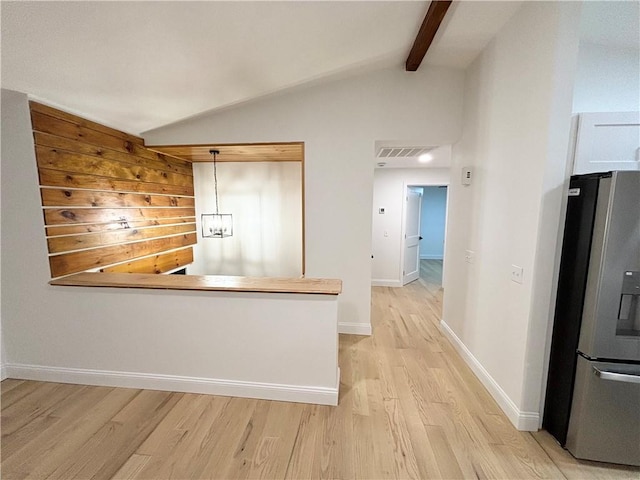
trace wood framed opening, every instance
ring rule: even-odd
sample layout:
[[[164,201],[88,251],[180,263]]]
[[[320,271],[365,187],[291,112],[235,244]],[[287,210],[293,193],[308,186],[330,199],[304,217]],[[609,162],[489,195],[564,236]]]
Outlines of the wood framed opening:
[[[196,186],[196,208],[202,207],[203,199],[198,197],[204,190],[202,183],[198,178],[200,174],[209,175],[202,168],[202,164],[212,164],[211,150],[217,150],[216,160],[218,164],[218,177],[227,168],[234,170],[237,177],[241,171],[251,171],[255,173],[266,164],[272,164],[274,169],[279,169],[278,174],[282,174],[282,169],[285,164],[290,165],[299,164],[299,193],[300,223],[299,227],[300,245],[291,245],[291,250],[300,249],[300,264],[296,276],[305,274],[305,208],[304,201],[305,197],[304,178],[304,142],[275,142],[273,143],[257,143],[223,144],[218,143],[186,145],[152,145],[146,147],[151,151],[192,162],[194,169],[194,175]],[[221,195],[221,213],[225,208],[225,200]],[[220,244],[214,243],[201,244],[203,248]],[[286,222],[295,220],[292,214]],[[209,274],[205,271],[198,271],[199,274]],[[284,276],[294,276],[288,273]]]
[[[219,145],[146,146],[143,139],[36,102],[30,102],[31,117],[51,275],[55,279],[82,272],[131,273],[167,273],[193,264],[199,221],[196,215],[196,199],[194,187],[194,165],[212,161],[208,150],[215,148],[221,151],[219,162],[234,162],[237,166],[247,162],[299,162],[301,266],[294,276],[304,275],[304,146],[303,142]]]

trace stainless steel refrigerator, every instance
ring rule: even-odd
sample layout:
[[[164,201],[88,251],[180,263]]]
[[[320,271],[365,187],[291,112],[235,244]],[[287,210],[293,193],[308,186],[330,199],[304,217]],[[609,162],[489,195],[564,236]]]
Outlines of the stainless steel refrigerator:
[[[577,458],[640,466],[640,171],[616,171],[605,173],[578,175],[571,178],[565,227],[553,331],[543,426]]]

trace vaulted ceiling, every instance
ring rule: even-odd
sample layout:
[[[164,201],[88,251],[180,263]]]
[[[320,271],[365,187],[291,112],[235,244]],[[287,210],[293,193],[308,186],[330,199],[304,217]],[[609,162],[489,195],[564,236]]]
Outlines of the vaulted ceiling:
[[[205,112],[222,108],[302,84],[336,78],[365,69],[388,67],[402,68],[430,3],[426,1],[306,1],[93,2],[1,2],[2,87],[25,92],[44,102],[135,134]],[[521,4],[517,2],[454,1],[420,68],[435,64],[465,69]]]
[[[2,87],[27,92],[38,99],[135,134],[197,114],[227,106],[325,77],[333,78],[360,69],[403,65],[429,5],[428,1],[280,2],[2,2]],[[464,67],[516,8],[509,2],[488,2],[483,10],[468,2],[450,8],[451,21],[441,29],[421,68],[431,63]],[[470,13],[476,21],[468,23]]]

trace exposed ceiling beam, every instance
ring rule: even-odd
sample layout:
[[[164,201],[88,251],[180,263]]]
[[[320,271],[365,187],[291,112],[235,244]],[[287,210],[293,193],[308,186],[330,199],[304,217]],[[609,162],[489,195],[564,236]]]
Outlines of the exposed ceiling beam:
[[[407,59],[405,67],[407,71],[416,71],[420,65],[434,38],[439,28],[452,1],[450,0],[432,0],[429,7],[423,22],[417,35],[412,48]]]

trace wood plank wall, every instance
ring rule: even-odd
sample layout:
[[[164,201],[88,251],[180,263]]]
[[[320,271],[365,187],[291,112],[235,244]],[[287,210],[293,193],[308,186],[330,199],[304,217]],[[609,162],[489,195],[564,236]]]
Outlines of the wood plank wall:
[[[30,102],[31,115],[51,274],[53,278],[89,270],[137,273],[162,273],[193,262],[192,245],[196,243],[195,207],[192,166],[190,162],[148,150],[142,139],[35,102]]]

